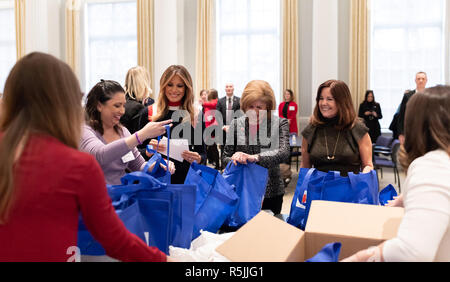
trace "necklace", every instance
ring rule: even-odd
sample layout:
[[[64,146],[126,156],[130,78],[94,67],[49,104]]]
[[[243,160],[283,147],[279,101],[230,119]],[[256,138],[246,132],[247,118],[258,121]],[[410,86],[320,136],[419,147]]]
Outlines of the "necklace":
[[[324,129],[325,140],[326,146],[327,159],[329,160],[333,160],[335,159],[335,155],[337,147],[337,145],[339,141],[341,131],[339,131],[336,143],[334,148],[333,155],[330,156],[329,154],[328,143],[327,138],[326,129]]]

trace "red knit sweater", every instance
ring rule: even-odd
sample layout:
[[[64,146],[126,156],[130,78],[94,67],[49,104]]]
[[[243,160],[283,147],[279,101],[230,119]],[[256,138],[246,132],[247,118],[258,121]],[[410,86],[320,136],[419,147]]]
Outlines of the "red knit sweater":
[[[149,247],[140,239],[126,229],[116,214],[111,204],[111,200],[107,193],[104,177],[101,169],[93,157],[68,147],[54,138],[42,135],[32,135],[22,155],[14,167],[15,179],[14,201],[7,224],[0,225],[0,261],[67,261],[74,253],[67,254],[68,248],[77,245],[78,216],[81,211],[85,223],[91,233],[102,245],[109,256],[122,261],[166,261],[166,255],[155,248]]]

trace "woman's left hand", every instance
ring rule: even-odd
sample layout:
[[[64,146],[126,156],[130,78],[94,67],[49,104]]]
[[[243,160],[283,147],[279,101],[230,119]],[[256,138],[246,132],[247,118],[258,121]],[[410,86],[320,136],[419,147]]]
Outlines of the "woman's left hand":
[[[199,153],[195,152],[188,151],[184,151],[181,155],[183,159],[192,164],[194,161],[198,163],[201,163],[201,157]]]
[[[243,164],[253,163],[257,162],[257,160],[256,156],[247,154],[242,152],[238,152],[234,154],[231,159],[233,161],[234,165],[237,165],[238,163]]]

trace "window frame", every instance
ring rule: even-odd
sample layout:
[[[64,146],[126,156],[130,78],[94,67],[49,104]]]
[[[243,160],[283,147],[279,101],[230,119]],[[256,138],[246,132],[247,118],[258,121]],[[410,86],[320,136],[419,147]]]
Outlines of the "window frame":
[[[388,25],[380,25],[374,26],[374,18],[372,7],[373,0],[369,0],[368,6],[369,12],[369,28],[368,51],[369,57],[368,68],[369,78],[368,76],[369,84],[369,89],[379,88],[388,89],[387,87],[375,87],[374,82],[374,66],[373,68],[374,56],[373,43],[375,31],[385,29],[400,29],[406,31],[406,34],[410,34],[410,30],[416,30],[422,28],[434,28],[439,27],[442,31],[441,35],[442,37],[441,48],[443,63],[440,65],[441,77],[434,80],[444,84],[450,84],[450,27],[447,26],[450,22],[450,0],[443,0],[445,7],[443,13],[443,20],[441,24],[436,23],[416,24],[411,24],[403,23]],[[383,122],[380,122],[382,131],[383,132],[389,133],[388,127],[392,120],[395,110],[391,117],[383,112]],[[399,95],[399,104],[394,106],[396,108],[400,105],[402,97],[401,95],[408,89],[415,86],[414,81],[414,77],[412,76],[408,85],[400,86],[405,89],[395,95]],[[383,109],[387,106],[377,97],[376,91],[375,93],[376,99],[380,104]],[[422,71],[428,72],[426,69],[417,69],[417,72]],[[428,82],[427,87],[434,86]]]
[[[15,19],[15,5],[13,0],[8,0],[6,1],[0,1],[0,10],[11,10],[13,14],[13,15]],[[0,40],[0,46],[4,46],[8,47],[13,45],[14,46],[14,50],[16,50],[17,46],[16,32],[14,31],[14,39],[12,40]],[[3,93],[6,80],[8,76],[8,72],[4,77],[5,81],[0,85],[0,93]],[[11,66],[11,70],[17,60],[17,52],[15,52],[15,54],[13,62]],[[13,24],[14,29],[15,29],[16,25],[15,20]]]
[[[88,27],[88,4],[109,4],[129,2],[135,2],[137,6],[137,0],[84,0],[82,6],[80,13],[81,45],[80,55],[81,57],[80,67],[81,69],[80,80],[80,84],[83,92],[84,91],[86,95],[94,85],[88,86],[90,76],[90,71],[88,67],[90,63],[89,58],[89,34],[87,29]],[[125,78],[125,74],[124,77],[118,82],[123,85]],[[139,65],[137,60],[136,60],[135,66]],[[137,13],[134,18],[135,18],[137,23]],[[136,42],[137,40],[137,30],[136,28]],[[102,37],[96,37],[96,41],[97,40]],[[111,38],[106,36],[102,38]],[[138,51],[136,47],[136,56]],[[104,78],[105,80],[112,78]],[[128,36],[129,39],[133,36]],[[127,38],[126,36],[121,38]]]
[[[250,45],[252,36],[257,35],[267,35],[271,36],[275,35],[277,38],[276,43],[278,52],[276,60],[278,64],[276,67],[278,70],[276,74],[276,79],[279,81],[269,82],[273,88],[275,97],[278,105],[280,97],[279,93],[282,87],[282,1],[279,1],[278,16],[278,27],[272,27],[256,28],[251,26],[251,0],[245,0],[247,4],[246,16],[248,20],[245,28],[237,28],[230,30],[223,31],[220,25],[222,16],[220,12],[222,0],[216,0],[216,26],[215,30],[216,36],[216,54],[215,65],[216,81],[219,88],[219,92],[224,91],[225,83],[230,82],[234,84],[235,88],[234,95],[240,98],[245,86],[250,81],[246,81],[241,85],[233,81],[231,81],[222,77],[223,73],[221,70],[222,60],[223,62],[222,49],[221,43],[222,41],[222,37],[231,36],[235,37],[240,36],[245,36],[248,44],[246,52],[246,57],[248,69],[246,71],[246,75],[251,78],[252,74],[251,69],[251,50]],[[272,84],[276,82],[276,86]]]

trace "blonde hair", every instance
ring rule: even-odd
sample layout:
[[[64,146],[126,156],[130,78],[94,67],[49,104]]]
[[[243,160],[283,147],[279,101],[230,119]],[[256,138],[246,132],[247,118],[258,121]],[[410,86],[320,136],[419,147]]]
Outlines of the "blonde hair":
[[[181,101],[181,105],[180,109],[185,110],[190,114],[184,118],[183,122],[191,121],[192,124],[195,124],[195,110],[193,105],[194,103],[194,96],[193,85],[191,76],[188,71],[184,66],[178,65],[173,65],[166,69],[166,70],[163,74],[160,81],[160,90],[159,95],[157,101],[157,107],[158,111],[152,120],[158,121],[166,115],[169,111],[169,102],[165,94],[165,89],[168,84],[172,79],[173,77],[177,76],[184,82],[185,88],[185,93]]]
[[[260,101],[266,104],[267,108],[267,111],[274,111],[276,107],[276,101],[273,90],[268,82],[260,80],[254,80],[249,82],[245,88],[241,97],[241,108],[245,113],[249,106],[256,101]],[[268,118],[272,115],[268,114]]]
[[[139,102],[142,102],[153,94],[151,87],[151,80],[149,72],[143,67],[138,66],[138,67],[131,68],[128,72],[126,76],[125,83],[125,92],[127,96]]]
[[[19,144],[26,144],[30,134],[37,132],[52,136],[71,148],[78,149],[83,121],[82,95],[78,80],[68,65],[53,56],[36,52],[28,55],[18,61],[11,71],[6,81],[2,104],[2,114],[0,118],[0,130],[3,134],[0,144],[0,224],[5,224],[13,201],[13,194],[15,185],[13,168]]]

